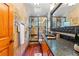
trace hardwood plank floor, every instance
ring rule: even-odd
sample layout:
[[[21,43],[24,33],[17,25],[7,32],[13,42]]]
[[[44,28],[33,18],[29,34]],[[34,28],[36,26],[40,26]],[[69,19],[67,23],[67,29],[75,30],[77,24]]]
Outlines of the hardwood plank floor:
[[[35,53],[41,53],[41,50],[39,44],[29,44],[29,45],[25,52],[24,56],[34,56]]]
[[[51,52],[45,43],[46,42],[42,42],[42,44],[38,43],[33,44],[34,42],[31,44],[30,43],[26,50],[23,56],[35,56],[36,53],[40,53],[41,55],[38,56],[53,56],[52,52]]]

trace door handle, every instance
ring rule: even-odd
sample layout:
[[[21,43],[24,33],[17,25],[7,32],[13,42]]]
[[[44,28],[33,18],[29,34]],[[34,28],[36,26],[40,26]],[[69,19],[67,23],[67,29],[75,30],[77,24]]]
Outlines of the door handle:
[[[10,43],[13,43],[14,41],[15,40],[10,40]]]

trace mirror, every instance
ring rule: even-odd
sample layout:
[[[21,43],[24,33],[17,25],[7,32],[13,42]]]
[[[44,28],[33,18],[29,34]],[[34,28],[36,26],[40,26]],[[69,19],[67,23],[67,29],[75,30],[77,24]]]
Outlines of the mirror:
[[[62,4],[52,15],[52,26],[51,24],[52,28],[68,27],[69,26],[79,26],[79,4],[76,4],[71,6],[67,4]]]

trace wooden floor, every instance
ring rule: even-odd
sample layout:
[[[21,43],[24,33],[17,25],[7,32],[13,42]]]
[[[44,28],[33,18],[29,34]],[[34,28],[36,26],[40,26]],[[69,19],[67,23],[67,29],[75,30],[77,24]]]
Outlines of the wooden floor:
[[[29,45],[26,50],[24,54],[24,56],[34,56],[35,53],[42,53],[41,50],[39,43],[34,43],[36,44],[29,44]]]
[[[28,47],[26,49],[24,53],[23,56],[54,56],[52,52],[48,46],[41,33],[39,32],[39,40],[38,40],[38,37],[36,38],[36,34],[35,37],[33,36],[33,37],[31,37],[32,41],[30,40]],[[39,41],[40,39],[43,40],[41,42]],[[37,42],[36,39],[37,39]],[[38,36],[38,35],[37,35]]]
[[[50,49],[46,46],[46,44],[42,42],[42,44],[39,43],[32,42],[32,44],[29,44],[29,45],[26,50],[23,56],[35,56],[36,54],[39,54],[37,56],[53,56],[53,53],[50,51]],[[35,44],[34,44],[35,43]],[[39,55],[40,54],[40,55]]]

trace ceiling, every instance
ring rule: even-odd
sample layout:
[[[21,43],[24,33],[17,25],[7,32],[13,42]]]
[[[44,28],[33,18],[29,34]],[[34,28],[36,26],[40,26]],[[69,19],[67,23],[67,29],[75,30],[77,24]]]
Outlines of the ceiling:
[[[50,11],[50,8],[54,6],[54,7],[58,4],[56,3],[42,3],[38,4],[30,3],[25,3],[24,5],[28,11],[28,15],[31,16],[47,16]],[[70,11],[75,7],[71,6],[67,5],[69,4],[63,4],[55,11],[54,16],[67,16],[69,12]]]
[[[68,16],[69,12],[74,8],[74,6],[70,6],[67,4],[62,4],[55,12],[53,15],[56,16],[66,16],[64,17]]]
[[[38,5],[37,3],[36,5],[32,3],[27,3],[23,5],[25,5],[25,6],[28,10],[29,16],[47,16],[47,15],[50,10],[50,4],[48,3],[42,3]]]

